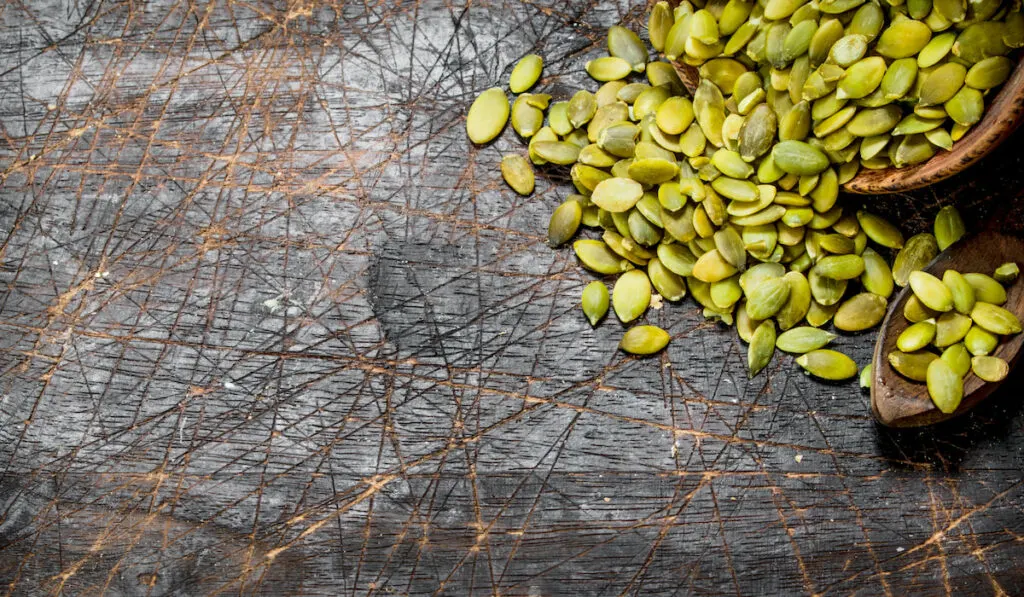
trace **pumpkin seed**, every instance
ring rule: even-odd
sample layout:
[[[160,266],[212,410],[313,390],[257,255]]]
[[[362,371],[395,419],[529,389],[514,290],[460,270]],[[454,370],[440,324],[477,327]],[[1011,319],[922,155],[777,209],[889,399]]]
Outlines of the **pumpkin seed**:
[[[903,313],[905,319],[912,323],[923,321],[937,317],[939,313],[927,307],[915,296],[911,294],[904,306]]]
[[[896,344],[899,350],[906,353],[917,351],[925,348],[932,343],[936,335],[936,324],[930,320],[915,323],[906,328],[898,337]]]
[[[619,348],[626,352],[637,355],[650,355],[661,351],[670,342],[670,335],[664,330],[654,325],[639,325],[626,330],[620,342]]]
[[[965,126],[970,126],[980,121],[984,110],[984,99],[981,91],[968,87],[963,87],[950,99],[946,102],[944,106],[949,115],[958,125]]]
[[[894,289],[894,280],[890,268],[884,259],[874,250],[866,248],[861,256],[864,264],[864,271],[860,277],[861,285],[869,292],[887,298],[891,295]]]
[[[1004,83],[1009,77],[1014,65],[1013,61],[1003,56],[991,56],[976,63],[969,69],[965,79],[965,84],[975,89],[982,90],[992,89]]]
[[[820,327],[831,321],[835,313],[840,306],[838,302],[831,305],[823,305],[812,299],[810,307],[806,316],[806,320],[808,324],[814,327]]]
[[[651,284],[646,273],[641,270],[635,269],[623,273],[617,280],[613,289],[611,299],[612,307],[620,321],[627,323],[641,316],[648,308],[651,298]]]
[[[776,320],[783,331],[789,330],[805,318],[809,310],[812,300],[809,283],[804,275],[797,271],[790,271],[782,278],[788,283],[790,288],[789,297],[775,315]]]
[[[999,357],[989,356],[974,356],[971,360],[971,369],[974,374],[981,379],[987,382],[999,382],[1006,378],[1009,372],[1009,367],[1008,363]]]
[[[504,91],[498,87],[494,87],[483,92],[475,99],[469,110],[466,121],[467,134],[472,142],[478,144],[484,144],[496,138],[504,128],[509,118],[510,108]]]
[[[936,360],[940,357],[934,353],[926,351],[921,351],[910,353],[905,353],[901,351],[892,351],[887,355],[887,359],[894,370],[903,376],[914,381],[925,382],[927,378],[927,371],[932,361]]]
[[[848,379],[857,375],[858,369],[856,363],[842,352],[826,349],[817,349],[802,355],[796,359],[797,364],[810,374],[823,379],[837,381]]]
[[[954,413],[963,398],[963,380],[946,361],[936,358],[928,366],[926,373],[926,381],[929,394],[933,402],[940,411],[946,414]]]
[[[551,247],[557,247],[563,244],[572,238],[575,234],[579,226],[582,216],[582,208],[579,202],[569,199],[556,208],[552,214],[549,224],[548,233],[548,241]]]
[[[878,216],[863,210],[859,210],[856,215],[862,229],[873,242],[880,245],[888,248],[897,249],[902,248],[904,244],[903,236],[897,228],[887,221]]]
[[[1002,264],[995,269],[993,276],[994,279],[999,282],[1005,284],[1012,284],[1018,277],[1020,270],[1016,262],[1008,262]]]
[[[922,269],[935,258],[938,253],[938,247],[935,237],[928,233],[920,233],[910,238],[897,254],[893,264],[892,272],[895,283],[901,287],[906,286],[911,273]]]
[[[785,140],[775,145],[771,154],[775,165],[783,171],[797,176],[818,174],[828,167],[829,161],[826,155],[819,149],[805,142],[796,140]]]
[[[870,362],[861,369],[859,376],[859,386],[863,389],[870,389],[871,385],[872,373],[872,366]]]
[[[774,353],[776,341],[776,332],[774,322],[770,320],[763,322],[757,326],[751,338],[748,348],[748,375],[752,378],[766,366],[770,361]]]
[[[974,290],[976,301],[979,301],[996,305],[1001,305],[1005,303],[1007,299],[1006,291],[1000,283],[993,278],[984,274],[971,272],[963,274],[964,277]]]
[[[971,318],[954,311],[950,311],[942,314],[936,320],[936,332],[934,343],[938,348],[943,348],[962,341],[972,326]]]
[[[567,109],[568,119],[574,128],[580,128],[589,122],[593,117],[597,110],[597,102],[595,96],[591,93],[585,90],[581,90],[576,92],[570,100]]]
[[[839,280],[849,280],[861,276],[865,269],[865,264],[863,258],[857,255],[851,254],[849,255],[832,255],[821,258],[814,267],[818,274],[827,278]]]
[[[942,281],[950,290],[953,297],[955,311],[966,315],[970,313],[973,308],[975,301],[975,294],[973,288],[959,272],[952,269],[944,271]]]
[[[780,334],[776,341],[776,347],[783,351],[795,354],[801,354],[822,348],[836,338],[835,334],[813,327],[805,326],[791,329]]]
[[[612,57],[623,59],[636,72],[644,72],[649,57],[647,49],[637,34],[626,28],[619,26],[610,26],[607,35],[607,45],[609,53]]]
[[[643,196],[643,188],[640,183],[630,179],[616,177],[601,181],[595,188],[591,197],[593,203],[610,212],[625,212],[632,208]]]
[[[910,18],[892,22],[881,34],[874,49],[879,55],[892,59],[906,58],[917,55],[927,44],[931,38],[932,30],[924,23]]]
[[[751,289],[747,294],[746,308],[749,316],[753,319],[766,319],[776,314],[783,306],[789,298],[791,290],[789,281],[783,277],[766,280]]]
[[[699,257],[694,265],[692,272],[692,276],[697,279],[707,283],[711,283],[719,281],[729,277],[738,272],[737,268],[724,259],[717,249],[711,249]]]
[[[939,210],[936,216],[934,226],[934,235],[937,242],[937,246],[940,251],[943,251],[962,237],[965,233],[965,225],[958,211],[952,206],[945,206]]]
[[[880,323],[886,312],[887,303],[885,299],[877,295],[866,292],[856,295],[844,302],[835,313],[833,321],[836,328],[845,331],[861,331],[871,328]]]
[[[940,358],[947,362],[956,373],[962,377],[966,375],[971,369],[971,356],[964,344],[965,343],[956,343],[946,348],[943,352]]]
[[[504,179],[509,186],[518,193],[522,195],[528,195],[533,192],[535,184],[535,179],[533,169],[529,161],[521,155],[517,154],[511,154],[503,157],[500,166],[501,173]]]
[[[949,289],[940,279],[929,273],[920,270],[909,273],[908,282],[915,296],[926,306],[935,311],[943,312],[950,311],[953,307],[953,297]]]
[[[837,98],[842,99],[848,98],[855,99],[866,97],[878,88],[886,72],[886,64],[884,59],[878,55],[860,60],[848,68],[839,80],[836,90]]]
[[[648,21],[648,33],[651,43],[655,50],[660,52],[665,48],[665,44],[669,31],[674,23],[672,11],[668,3],[663,0],[656,3],[652,9]]]
[[[606,315],[609,307],[609,293],[606,285],[600,281],[592,281],[583,290],[581,299],[582,309],[585,315],[592,326],[596,326],[599,321]]]
[[[977,325],[973,325],[965,336],[963,342],[968,351],[973,355],[986,355],[991,353],[998,345],[999,339],[996,335],[991,333]]]
[[[1016,334],[1022,331],[1021,323],[1017,316],[1008,310],[996,305],[978,300],[970,313],[970,317],[975,323],[993,334],[1004,335]]]
[[[510,79],[509,83],[511,92],[518,94],[526,91],[532,87],[539,79],[543,68],[543,59],[539,56],[535,54],[529,54],[520,59],[510,74]]]

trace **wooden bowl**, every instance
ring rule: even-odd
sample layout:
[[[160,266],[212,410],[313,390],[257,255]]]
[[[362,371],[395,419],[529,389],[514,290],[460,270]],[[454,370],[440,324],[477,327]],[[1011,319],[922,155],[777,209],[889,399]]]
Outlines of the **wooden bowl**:
[[[987,107],[983,119],[971,128],[968,134],[954,144],[951,151],[940,151],[925,163],[898,169],[868,170],[862,168],[857,175],[842,187],[845,191],[857,194],[882,194],[902,192],[923,187],[950,177],[964,170],[979,160],[1005,140],[1024,121],[1024,63],[1019,62],[1010,77]],[[696,68],[673,61],[674,67],[685,85],[692,93],[699,80]]]

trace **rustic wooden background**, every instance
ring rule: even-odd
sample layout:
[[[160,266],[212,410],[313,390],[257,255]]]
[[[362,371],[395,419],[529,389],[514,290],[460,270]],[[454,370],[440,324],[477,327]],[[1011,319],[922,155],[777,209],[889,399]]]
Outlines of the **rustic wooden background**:
[[[534,197],[520,198],[504,186],[496,169],[502,153],[523,150],[511,130],[490,147],[469,147],[462,115],[478,91],[505,81],[515,59],[535,51],[548,59],[541,88],[562,99],[589,82],[581,66],[601,51],[603,29],[620,21],[642,29],[646,7],[638,2],[440,0],[364,2],[13,0],[0,6],[0,593],[11,595],[683,595],[1024,595],[1024,416],[1020,375],[980,412],[939,428],[897,434],[874,425],[866,396],[852,383],[829,385],[811,381],[780,356],[755,380],[745,376],[744,350],[732,331],[703,321],[690,301],[649,313],[674,335],[667,352],[654,359],[630,359],[614,349],[623,328],[613,320],[591,330],[576,303],[588,280],[568,249],[553,251],[543,244],[549,212],[569,190],[564,172],[546,172]],[[1007,203],[1024,185],[1024,140],[1020,134],[995,156],[947,184],[906,196],[848,199],[904,221],[909,232],[926,228],[940,204],[956,203],[974,224],[992,203]],[[872,337],[843,337],[837,345],[866,362]]]

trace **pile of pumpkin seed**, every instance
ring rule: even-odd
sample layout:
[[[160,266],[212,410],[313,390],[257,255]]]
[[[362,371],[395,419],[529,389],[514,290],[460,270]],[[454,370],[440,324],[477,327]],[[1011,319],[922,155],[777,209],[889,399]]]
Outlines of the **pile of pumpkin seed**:
[[[910,324],[897,338],[897,349],[887,355],[890,366],[897,372],[910,380],[926,383],[929,395],[938,409],[947,414],[955,411],[963,398],[965,376],[972,373],[985,382],[999,382],[1009,373],[1009,366],[1004,360],[991,354],[996,350],[1002,336],[1017,334],[1022,331],[1021,322],[1015,314],[1002,307],[1008,298],[1003,284],[1011,284],[1020,273],[1017,263],[1006,263],[997,268],[992,276],[981,273],[962,273],[951,269],[945,271],[941,279],[924,271],[913,271],[908,278],[913,293],[904,306],[903,315]]]
[[[769,363],[776,348],[800,355],[796,362],[814,376],[837,380],[855,377],[858,367],[847,355],[824,348],[836,335],[821,328],[830,322],[838,331],[857,332],[873,328],[882,320],[895,285],[906,286],[909,276],[963,234],[963,222],[952,208],[941,211],[942,231],[905,240],[898,228],[870,211],[844,211],[838,189],[864,168],[914,164],[949,146],[981,117],[983,98],[1006,79],[1014,63],[1002,55],[1024,44],[1024,22],[1017,3],[970,2],[959,14],[947,0],[885,4],[861,0],[769,0],[763,3],[740,0],[685,0],[673,10],[665,1],[654,5],[647,28],[653,47],[668,58],[699,66],[699,83],[691,100],[672,63],[654,60],[637,33],[617,25],[608,29],[608,55],[586,63],[586,71],[602,85],[594,92],[580,90],[560,102],[543,93],[528,93],[544,70],[541,56],[527,55],[512,70],[508,88],[517,95],[510,109],[505,91],[498,86],[482,93],[471,106],[466,123],[469,138],[477,144],[494,140],[508,123],[528,144],[527,155],[507,154],[500,165],[504,179],[520,195],[533,193],[536,165],[567,166],[576,191],[553,211],[547,237],[553,248],[573,240],[581,226],[599,232],[599,238],[576,239],[572,247],[583,266],[599,276],[618,276],[611,294],[603,281],[591,282],[582,293],[583,312],[595,326],[611,308],[626,325],[643,317],[656,293],[667,301],[680,301],[689,293],[703,308],[704,316],[735,326],[748,347],[748,370],[752,377]],[[654,354],[668,345],[670,335],[654,325],[638,325],[626,330],[619,347],[633,354]],[[884,255],[899,250],[892,268]]]

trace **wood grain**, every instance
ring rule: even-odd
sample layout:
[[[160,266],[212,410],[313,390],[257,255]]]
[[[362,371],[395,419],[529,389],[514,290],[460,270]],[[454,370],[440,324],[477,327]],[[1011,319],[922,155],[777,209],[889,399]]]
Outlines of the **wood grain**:
[[[536,51],[548,65],[538,89],[564,100],[577,88],[595,89],[582,66],[604,51],[604,30],[618,21],[643,32],[643,3],[579,1],[503,2],[82,2],[42,0],[0,6],[0,594],[20,595],[918,595],[1023,593],[1024,413],[1019,377],[981,408],[941,428],[900,433],[879,428],[856,384],[826,385],[808,379],[781,353],[755,380],[746,379],[744,347],[731,330],[706,322],[690,300],[653,311],[646,318],[674,336],[663,356],[635,360],[615,349],[623,328],[612,320],[591,329],[578,308],[579,293],[590,280],[567,249],[552,251],[544,242],[549,212],[572,191],[564,171],[542,170],[535,197],[516,197],[497,174],[501,155],[525,149],[510,129],[491,146],[475,148],[465,139],[463,115],[477,93],[504,81],[518,57]],[[969,175],[914,195],[843,199],[903,223],[908,233],[926,229],[940,204],[956,203],[971,225],[1024,181],[1021,138],[1013,138]],[[841,336],[835,344],[862,364],[870,360],[872,336]]]

